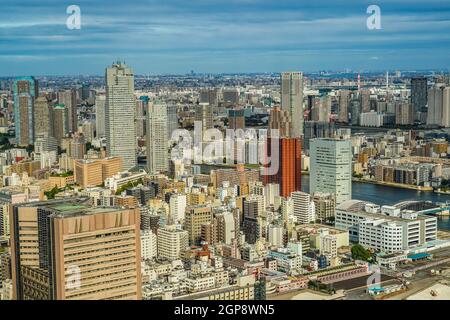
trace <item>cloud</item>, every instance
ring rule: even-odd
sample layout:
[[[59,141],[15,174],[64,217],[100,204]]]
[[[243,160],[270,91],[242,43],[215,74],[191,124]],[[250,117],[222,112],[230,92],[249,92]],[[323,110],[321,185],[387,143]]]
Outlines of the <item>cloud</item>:
[[[53,0],[31,1],[2,0],[2,10],[0,14],[0,59],[4,62],[12,61],[0,70],[5,75],[15,74],[19,59],[21,70],[26,70],[31,74],[41,74],[55,71],[68,74],[94,70],[101,75],[105,66],[118,57],[123,57],[142,73],[175,72],[181,73],[194,68],[204,72],[279,71],[283,68],[296,66],[307,69],[322,69],[323,64],[335,69],[358,67],[370,60],[369,68],[384,68],[388,64],[399,63],[399,67],[446,67],[450,44],[450,4],[443,4],[438,1],[378,1],[382,15],[382,30],[367,30],[366,25],[366,11],[369,1],[316,1],[202,0],[185,1],[175,0],[119,1],[81,0],[73,2],[81,7],[82,19],[82,30],[67,30],[65,24],[67,16],[65,3]],[[36,65],[35,60],[44,61]],[[382,56],[382,60],[372,58]]]

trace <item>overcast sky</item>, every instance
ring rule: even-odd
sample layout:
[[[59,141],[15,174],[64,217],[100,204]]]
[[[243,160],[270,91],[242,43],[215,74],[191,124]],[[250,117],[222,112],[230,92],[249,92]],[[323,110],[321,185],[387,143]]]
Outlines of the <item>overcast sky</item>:
[[[450,65],[450,0],[401,0],[379,1],[352,0],[346,1],[330,0],[96,0],[0,0],[0,76],[31,75],[54,75],[103,74],[106,66],[116,59],[125,60],[137,74],[183,74],[190,71],[211,73],[230,72],[279,72],[285,70],[300,70],[305,71],[354,69],[352,70],[421,69],[448,69]],[[373,3],[381,8],[381,30],[370,30],[366,27],[367,7]],[[74,4],[81,8],[81,30],[68,30],[66,8]]]

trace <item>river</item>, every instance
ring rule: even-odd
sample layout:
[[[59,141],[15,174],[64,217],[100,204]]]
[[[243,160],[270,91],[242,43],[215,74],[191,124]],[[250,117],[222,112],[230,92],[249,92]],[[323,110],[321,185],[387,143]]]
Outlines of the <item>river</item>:
[[[443,202],[450,201],[450,195],[439,194],[428,191],[419,191],[372,184],[366,183],[362,183],[352,182],[352,199],[362,200],[372,202],[381,205],[393,205],[399,202],[407,200],[425,200],[435,202]],[[450,230],[450,221],[449,217],[438,217],[438,228],[444,230]],[[302,175],[302,191],[309,192],[309,175]]]

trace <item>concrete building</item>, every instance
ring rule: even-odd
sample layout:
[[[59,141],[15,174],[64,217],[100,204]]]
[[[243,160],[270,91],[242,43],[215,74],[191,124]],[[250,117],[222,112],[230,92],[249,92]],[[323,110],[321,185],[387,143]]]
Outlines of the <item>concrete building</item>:
[[[34,113],[34,138],[36,142],[37,137],[43,135],[49,136],[53,136],[53,128],[52,111],[49,100],[44,96],[40,96],[35,100]]]
[[[445,84],[437,84],[428,90],[428,102],[427,125],[436,125],[446,127],[450,127],[450,86],[446,86]]]
[[[86,199],[73,199],[15,205],[13,210],[12,219],[13,232],[11,234],[12,243],[11,250],[12,255],[13,297],[19,300],[62,300],[141,299],[141,293],[139,209],[108,208],[92,207],[86,204]],[[27,229],[26,233],[15,231]]]
[[[14,107],[15,131],[17,143],[20,146],[27,146],[34,143],[34,117],[35,99],[39,96],[38,81],[33,77],[20,77],[15,80],[13,85],[14,103]]]
[[[290,116],[290,112],[287,110],[282,110],[278,107],[276,107],[270,110],[269,123],[269,133],[271,136],[272,130],[278,130],[278,136],[281,137],[290,137],[291,133],[291,129],[292,125]]]
[[[157,235],[151,230],[141,230],[140,238],[141,240],[141,256],[142,260],[150,260],[157,257]]]
[[[336,206],[335,195],[331,193],[326,193],[318,192],[313,194],[313,201],[315,205],[315,218],[320,220],[321,222],[325,222],[329,221],[335,217],[335,208]]]
[[[279,139],[275,138],[268,138],[267,143],[267,149],[272,150],[272,144],[278,144],[279,146],[277,151],[275,145],[275,153],[266,156],[271,159],[265,163],[269,163],[271,165],[263,168],[263,175],[262,177],[265,185],[270,184],[280,184],[280,195],[283,197],[288,197],[292,192],[301,190],[301,141],[297,138],[283,138]]]
[[[147,115],[147,137],[146,141],[147,145],[146,149],[147,157],[147,168],[149,173],[158,173],[167,172],[169,169],[167,129],[167,105],[162,103],[159,101],[149,103]]]
[[[172,194],[169,201],[170,213],[170,217],[174,223],[177,223],[185,220],[185,212],[187,204],[187,196],[184,194]]]
[[[96,137],[99,138],[105,137],[105,120],[106,122],[105,115],[105,111],[106,97],[103,93],[102,95],[97,95],[95,99],[95,103],[96,127]]]
[[[303,72],[283,72],[281,75],[281,109],[289,112],[292,126],[291,131],[291,138],[297,138],[303,136],[303,120],[304,122],[303,113]]]
[[[213,128],[212,108],[211,107],[208,103],[199,103],[195,108],[195,121],[198,121],[202,123],[202,127],[203,133],[204,135],[204,131]]]
[[[243,109],[232,109],[228,110],[228,129],[236,130],[239,129],[245,129],[245,110]]]
[[[173,102],[169,101],[167,105],[167,137],[168,141],[170,140],[173,132],[177,129],[178,129],[178,124],[177,105]]]
[[[185,228],[189,234],[189,241],[190,245],[199,245],[201,240],[201,228],[202,224],[206,224],[211,222],[212,216],[211,207],[206,205],[200,205],[196,206],[191,206],[186,209]]]
[[[268,257],[277,260],[278,271],[284,272],[290,274],[300,273],[302,268],[302,256],[291,252],[285,248],[279,248],[277,251],[271,250],[268,253]]]
[[[318,192],[331,193],[336,195],[336,204],[340,204],[344,201],[351,199],[352,169],[352,154],[351,145],[349,140],[333,139],[322,138],[324,139],[312,139],[310,142],[311,148],[310,152],[311,158],[310,190],[311,194]]]
[[[118,157],[109,157],[104,159],[84,160],[77,159],[73,161],[74,165],[74,178],[76,183],[84,188],[90,187],[94,187],[102,184],[106,179],[111,177],[118,173],[122,171],[122,159]]]
[[[427,99],[428,88],[427,83],[427,78],[423,77],[413,77],[411,80],[411,105],[413,110],[414,120],[420,120],[420,113],[426,113]]]
[[[354,200],[343,202],[343,203],[336,208],[336,216],[335,227],[341,229],[348,230],[351,241],[358,242],[363,246],[384,252],[395,252],[412,248],[437,239],[437,218],[432,216],[422,216],[410,211],[402,211],[394,208],[393,214],[390,207],[382,207],[362,201]]]
[[[63,104],[58,104],[53,106],[52,112],[53,126],[53,134],[59,146],[61,146],[61,143],[63,139],[64,138],[68,135],[69,131],[68,126],[68,111],[67,107]]]
[[[58,104],[66,106],[67,112],[67,133],[74,133],[78,131],[78,126],[77,103],[77,97],[76,90],[72,89],[64,90],[58,91],[57,96]]]
[[[157,240],[158,258],[164,258],[170,260],[174,260],[183,258],[186,250],[189,246],[189,232],[178,228],[174,225],[170,225],[163,228],[158,229]]]
[[[348,111],[349,106],[350,92],[349,90],[340,90],[339,93],[339,97],[338,101],[339,105],[339,116],[338,118],[339,122],[348,123],[349,119],[349,109]]]
[[[399,125],[410,125],[414,123],[414,119],[413,106],[411,103],[407,102],[397,102],[395,106],[395,123]]]
[[[118,62],[106,69],[106,93],[105,116],[106,149],[108,156],[117,156],[123,158],[123,169],[128,170],[136,166],[137,162],[136,151],[135,114],[134,77],[133,70],[123,63]]]
[[[310,194],[300,191],[296,191],[291,194],[293,205],[293,211],[294,221],[300,224],[307,224],[315,221],[315,205],[311,198]]]
[[[384,122],[384,120],[385,114],[374,111],[372,111],[368,112],[360,113],[360,119],[359,124],[360,126],[371,127],[379,127],[383,126]]]

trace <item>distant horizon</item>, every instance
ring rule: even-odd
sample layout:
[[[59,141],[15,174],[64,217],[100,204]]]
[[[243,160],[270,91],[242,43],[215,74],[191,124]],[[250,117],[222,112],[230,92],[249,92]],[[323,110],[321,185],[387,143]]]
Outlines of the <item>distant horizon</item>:
[[[382,75],[389,71],[390,76],[395,76],[394,72],[399,72],[403,74],[414,74],[423,75],[427,73],[435,73],[435,75],[450,75],[450,68],[441,68],[419,69],[414,70],[408,69],[374,70],[363,70],[359,71],[355,70],[312,70],[308,71],[302,70],[265,71],[241,72],[196,72],[195,69],[193,75],[191,72],[179,73],[136,73],[132,65],[126,63],[133,71],[135,77],[157,77],[180,76],[206,76],[210,75],[214,76],[241,75],[273,75],[280,74],[284,72],[295,71],[301,72],[306,75],[319,75],[319,73],[328,73],[332,75],[345,74],[378,74]],[[0,79],[4,79],[31,76],[36,78],[49,77],[104,77],[104,74],[22,74],[20,75],[0,75]]]

